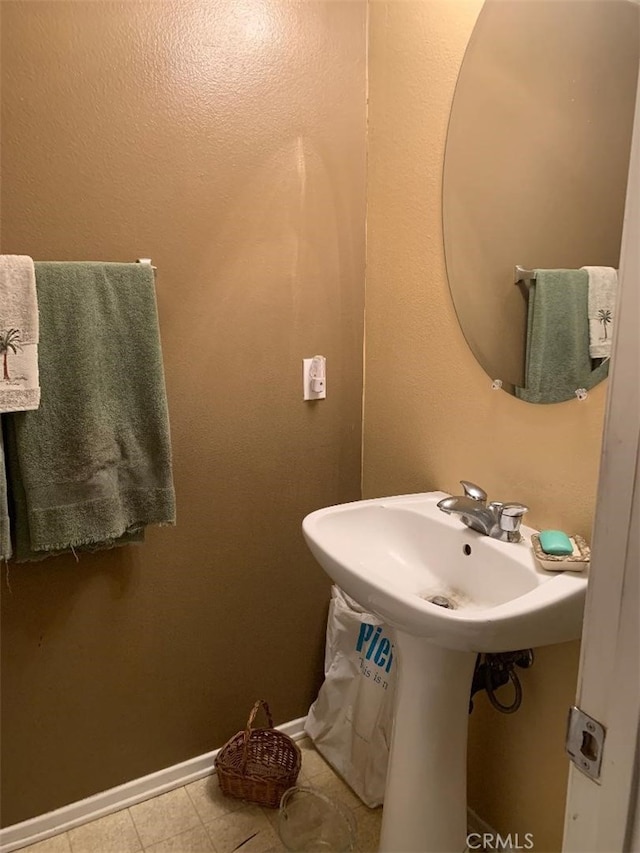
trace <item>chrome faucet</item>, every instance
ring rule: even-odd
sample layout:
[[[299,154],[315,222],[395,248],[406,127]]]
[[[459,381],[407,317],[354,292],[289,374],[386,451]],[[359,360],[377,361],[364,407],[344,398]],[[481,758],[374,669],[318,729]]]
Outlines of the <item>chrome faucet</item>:
[[[519,542],[521,538],[520,525],[524,514],[528,511],[528,507],[518,503],[505,503],[494,501],[487,504],[487,494],[483,489],[476,485],[467,481],[460,481],[465,495],[448,497],[438,502],[437,506],[445,513],[459,515],[463,523],[470,528],[490,537],[507,542]]]

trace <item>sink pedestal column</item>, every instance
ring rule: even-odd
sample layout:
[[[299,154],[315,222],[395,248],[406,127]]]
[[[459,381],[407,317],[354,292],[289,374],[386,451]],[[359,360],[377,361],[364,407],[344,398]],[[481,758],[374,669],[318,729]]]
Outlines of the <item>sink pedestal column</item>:
[[[467,819],[466,803],[468,708],[476,654],[445,649],[420,638],[396,631],[398,677],[393,730],[385,794],[380,849],[381,853],[461,853],[466,849]]]

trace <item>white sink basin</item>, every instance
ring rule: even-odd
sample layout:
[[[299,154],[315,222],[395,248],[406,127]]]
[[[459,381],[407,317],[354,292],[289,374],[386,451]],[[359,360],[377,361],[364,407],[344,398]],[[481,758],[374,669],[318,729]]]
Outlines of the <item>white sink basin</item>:
[[[463,651],[490,652],[516,650],[580,638],[587,579],[584,573],[544,571],[535,561],[529,537],[536,531],[523,525],[521,543],[499,542],[466,527],[459,519],[438,509],[436,503],[447,495],[442,491],[361,501],[330,507],[313,512],[304,519],[303,532],[312,553],[329,576],[353,598],[394,627],[447,648]],[[456,609],[447,609],[428,601],[437,594],[452,601]]]

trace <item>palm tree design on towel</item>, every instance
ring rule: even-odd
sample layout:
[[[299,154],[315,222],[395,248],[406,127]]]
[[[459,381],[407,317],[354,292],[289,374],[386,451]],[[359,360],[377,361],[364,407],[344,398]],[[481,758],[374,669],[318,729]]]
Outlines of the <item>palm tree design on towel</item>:
[[[3,377],[4,381],[10,381],[10,377],[8,367],[8,355],[11,350],[15,355],[20,347],[20,329],[12,328],[7,330],[0,332],[0,353],[3,359]]]
[[[608,340],[607,329],[607,325],[612,323],[612,314],[610,310],[606,309],[600,309],[597,314],[597,318],[601,325],[602,325],[604,334],[601,340]]]

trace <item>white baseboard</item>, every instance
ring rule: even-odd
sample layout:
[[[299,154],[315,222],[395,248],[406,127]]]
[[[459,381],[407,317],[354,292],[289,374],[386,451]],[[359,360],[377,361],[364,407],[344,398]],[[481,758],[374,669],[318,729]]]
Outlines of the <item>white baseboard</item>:
[[[210,752],[131,781],[71,804],[0,830],[0,853],[8,853],[112,813],[212,774],[214,770],[214,760],[219,750]],[[299,718],[276,727],[280,731],[288,735],[294,740],[305,738],[304,729],[305,717]]]
[[[467,824],[469,832],[472,832],[482,834],[488,833],[495,834],[495,830],[474,811],[470,807],[467,810]]]
[[[485,821],[470,808],[467,808],[467,828],[468,832],[467,839],[471,846],[467,848],[468,853],[474,853],[478,851],[486,853],[492,850],[499,850],[503,853],[508,853],[515,850],[530,849],[529,847],[513,847],[511,835],[505,836],[500,836],[492,826]],[[519,836],[515,835],[516,840]]]

